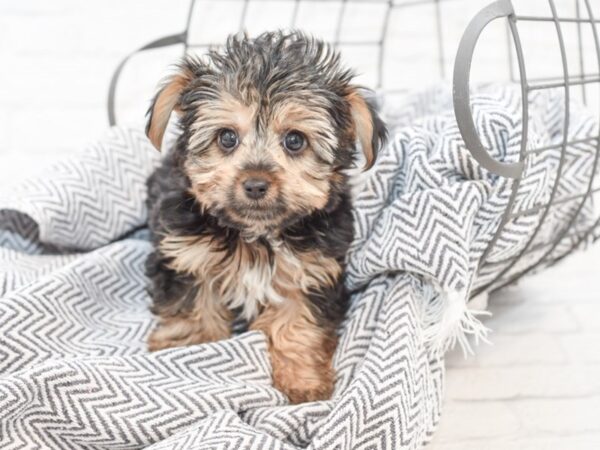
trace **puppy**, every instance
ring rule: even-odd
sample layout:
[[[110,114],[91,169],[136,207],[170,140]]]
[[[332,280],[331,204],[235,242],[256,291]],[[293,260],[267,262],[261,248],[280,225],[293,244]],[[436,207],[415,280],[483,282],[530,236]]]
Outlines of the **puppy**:
[[[331,359],[336,346],[336,329],[344,317],[348,304],[342,281],[345,256],[354,232],[346,170],[354,163],[357,140],[370,168],[387,131],[374,109],[352,82],[353,73],[341,67],[339,54],[323,42],[298,33],[271,32],[252,39],[239,35],[229,38],[223,50],[210,52],[205,59],[186,57],[156,95],[148,114],[147,135],[158,150],[172,110],[178,115],[182,134],[148,182],[149,223],[155,247],[147,262],[147,273],[152,282],[153,312],[160,322],[148,339],[150,351],[226,339],[232,334],[232,322],[237,316],[246,320],[250,329],[262,331],[267,339],[275,385],[294,403],[327,399],[332,393],[335,376]]]

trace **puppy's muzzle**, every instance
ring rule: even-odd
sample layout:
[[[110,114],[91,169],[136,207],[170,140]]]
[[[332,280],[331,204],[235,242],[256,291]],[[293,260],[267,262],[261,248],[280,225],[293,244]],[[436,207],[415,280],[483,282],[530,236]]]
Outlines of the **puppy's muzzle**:
[[[241,184],[243,188],[246,196],[250,199],[254,200],[258,200],[262,198],[266,195],[270,185],[269,181],[263,178],[254,177],[246,180]]]

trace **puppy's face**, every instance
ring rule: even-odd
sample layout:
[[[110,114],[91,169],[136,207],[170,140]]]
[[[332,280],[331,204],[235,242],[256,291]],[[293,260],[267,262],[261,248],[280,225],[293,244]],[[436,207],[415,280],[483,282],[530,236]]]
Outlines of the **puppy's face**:
[[[231,38],[223,52],[210,54],[207,62],[187,58],[154,100],[148,127],[149,137],[158,148],[172,108],[179,112],[183,129],[184,151],[182,163],[191,184],[191,189],[202,208],[226,224],[240,229],[251,235],[258,236],[280,228],[314,212],[334,207],[345,185],[345,176],[341,172],[353,163],[356,139],[360,140],[368,165],[372,164],[376,150],[385,134],[383,126],[373,109],[350,83],[352,74],[339,68],[339,56],[323,43],[309,39],[300,34],[267,33],[253,40],[241,37]]]
[[[294,218],[309,214],[327,206],[336,172],[335,155],[337,140],[335,129],[327,112],[309,105],[297,98],[282,99],[269,105],[261,105],[259,98],[245,101],[222,91],[218,98],[198,107],[192,127],[185,167],[192,184],[192,189],[199,201],[209,212],[221,216],[231,223],[247,229],[265,228],[273,229]]]

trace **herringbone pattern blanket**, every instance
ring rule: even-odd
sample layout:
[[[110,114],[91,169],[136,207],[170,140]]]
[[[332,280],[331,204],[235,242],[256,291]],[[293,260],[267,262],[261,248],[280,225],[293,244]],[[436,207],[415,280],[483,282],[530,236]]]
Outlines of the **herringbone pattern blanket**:
[[[348,257],[347,285],[354,291],[351,311],[343,329],[335,360],[339,378],[331,401],[293,406],[271,384],[270,365],[263,336],[256,332],[242,334],[230,340],[148,354],[144,340],[153,324],[143,271],[144,259],[151,249],[145,231],[144,182],[160,158],[139,128],[112,128],[106,137],[73,159],[61,162],[36,179],[0,196],[0,448],[107,449],[268,449],[416,449],[430,438],[439,419],[443,388],[443,350],[456,341],[468,346],[465,335],[483,336],[486,330],[467,307],[469,291],[497,274],[502,262],[515,255],[539,221],[539,212],[511,224],[477,277],[477,262],[499,223],[510,193],[510,183],[482,170],[464,147],[450,108],[450,96],[442,88],[383,106],[394,131],[375,168],[365,176],[356,196],[356,238]],[[518,159],[521,119],[516,89],[482,90],[474,99],[475,118],[483,140],[497,159],[511,161]],[[552,93],[538,97],[532,110],[532,143],[561,142],[560,118],[565,114],[560,95]],[[557,152],[531,159],[517,199],[520,205],[533,205],[548,198]],[[593,147],[585,144],[569,149],[576,157],[567,169],[561,195],[578,191],[592,168]],[[597,125],[584,110],[573,110],[573,138],[597,131]],[[551,239],[567,208],[552,213],[542,231],[543,239]]]

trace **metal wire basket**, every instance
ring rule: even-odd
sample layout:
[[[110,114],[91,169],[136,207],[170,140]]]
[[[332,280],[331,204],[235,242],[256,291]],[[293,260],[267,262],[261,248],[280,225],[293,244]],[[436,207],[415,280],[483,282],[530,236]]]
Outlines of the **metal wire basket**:
[[[600,137],[594,133],[574,141],[569,140],[569,112],[572,100],[576,98],[599,113],[600,106],[600,3],[589,0],[514,0],[499,0],[486,6],[487,0],[225,0],[219,2],[192,0],[183,32],[157,39],[126,57],[117,68],[109,88],[108,113],[110,125],[116,124],[115,95],[120,74],[131,57],[138,52],[175,45],[181,45],[184,52],[203,51],[224,41],[226,35],[242,29],[252,31],[285,27],[306,29],[332,42],[363,75],[363,84],[390,93],[409,91],[453,74],[454,109],[461,134],[469,150],[477,161],[490,172],[512,180],[512,193],[499,227],[481,259],[479,268],[485,267],[501,236],[514,221],[532,214],[539,216],[537,227],[515,257],[493,263],[500,269],[472,294],[498,289],[543,266],[552,265],[583,244],[600,238],[600,212],[596,211],[592,224],[587,219],[585,229],[577,226],[587,205],[600,199],[600,184],[596,178],[600,156]],[[483,81],[509,81],[519,84],[522,97],[522,138],[519,162],[508,164],[494,160],[479,139],[471,112],[470,89],[475,54],[483,55]],[[530,97],[534,92],[560,88],[564,93],[565,111],[561,144],[534,148],[527,139]],[[546,151],[560,151],[559,164],[553,170],[554,183],[548,201],[525,208],[517,208],[516,197],[528,158]],[[560,195],[568,148],[577,145],[593,146],[592,169],[583,174],[585,189],[567,197]],[[554,208],[561,208],[567,217],[553,242],[543,242],[540,232],[545,220]],[[197,21],[215,22],[215,14],[223,22],[216,34],[202,36],[196,30],[206,30]],[[537,51],[529,50],[528,38],[538,39]],[[522,268],[518,264],[525,256],[535,260]],[[481,52],[483,36],[487,39],[487,51]],[[275,18],[277,23],[266,23],[264,18]],[[225,13],[214,12],[218,3]],[[463,30],[462,38],[456,34],[456,29]],[[264,15],[265,9],[277,10]]]

